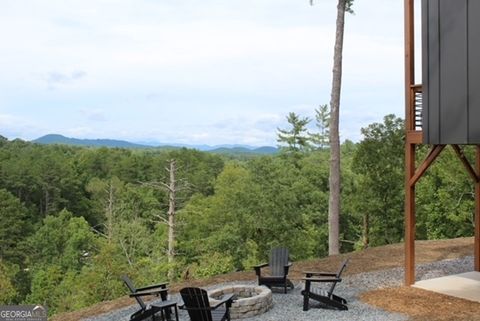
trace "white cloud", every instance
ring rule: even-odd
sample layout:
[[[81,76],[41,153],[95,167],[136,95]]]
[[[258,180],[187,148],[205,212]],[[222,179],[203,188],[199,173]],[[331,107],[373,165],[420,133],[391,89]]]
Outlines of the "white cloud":
[[[43,127],[39,127],[37,123],[29,119],[10,114],[0,114],[0,126],[1,130],[0,135],[4,136],[10,139],[18,138],[26,140],[34,139],[39,137],[45,133]]]
[[[68,128],[64,130],[64,132],[67,137],[80,138],[101,138],[105,137],[103,136],[96,130],[90,127],[74,127],[72,128]]]
[[[80,110],[80,114],[81,112],[88,120],[98,122],[102,122],[107,121],[107,118],[105,114],[105,111],[101,109],[87,109],[85,108]]]
[[[44,76],[44,78],[47,83],[48,87],[52,89],[56,87],[57,86],[64,85],[68,85],[73,83],[85,77],[86,76],[86,72],[78,70],[68,73],[64,73],[55,71],[47,72]]]
[[[285,126],[285,117],[290,110],[312,118],[316,107],[330,101],[331,70],[336,7],[334,1],[318,1],[310,7],[307,0],[208,0],[201,2],[190,0],[75,0],[64,2],[49,0],[32,0],[27,7],[20,1],[6,0],[0,3],[0,67],[1,105],[8,107],[8,113],[21,118],[26,114],[33,121],[27,127],[15,122],[9,130],[27,136],[44,130],[80,136],[119,138],[133,140],[147,139],[219,143],[252,142],[275,144],[276,127]],[[347,15],[344,56],[344,82],[342,101],[342,134],[352,138],[366,122],[401,109],[403,71],[402,4],[398,1],[386,0],[355,1],[356,16]],[[83,113],[77,120],[75,110]]]

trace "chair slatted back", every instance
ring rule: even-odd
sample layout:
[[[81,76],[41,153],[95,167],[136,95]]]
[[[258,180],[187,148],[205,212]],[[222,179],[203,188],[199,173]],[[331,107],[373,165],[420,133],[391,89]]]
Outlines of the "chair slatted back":
[[[281,277],[285,276],[285,272],[284,267],[288,264],[289,260],[289,253],[287,248],[281,247],[277,247],[279,248],[274,248],[271,250],[271,254],[269,260],[269,268],[270,266],[272,276],[281,276]]]
[[[180,290],[180,292],[182,299],[189,314],[191,321],[212,321],[212,317],[210,309],[210,305],[208,295],[206,290],[198,288],[191,287],[187,287]]]
[[[337,279],[338,278],[341,278],[341,276],[343,272],[347,266],[349,259],[348,257],[342,264],[336,274]],[[332,295],[334,290],[337,283],[338,282],[333,282],[332,287],[331,285],[329,292],[328,290],[328,295],[330,296]]]
[[[129,289],[131,293],[135,293],[136,292],[136,288],[130,278],[126,275],[125,275],[121,277],[123,278],[122,279],[126,285]],[[139,297],[136,296],[135,298],[138,304],[141,306],[142,310],[146,310],[147,307],[143,300]]]

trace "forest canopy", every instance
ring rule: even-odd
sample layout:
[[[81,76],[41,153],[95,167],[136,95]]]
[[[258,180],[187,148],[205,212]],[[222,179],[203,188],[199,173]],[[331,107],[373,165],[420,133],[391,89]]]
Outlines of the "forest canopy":
[[[279,130],[280,154],[251,157],[229,157],[188,149],[164,151],[109,148],[85,148],[57,145],[39,145],[19,140],[0,139],[0,304],[30,303],[47,305],[51,314],[70,311],[124,295],[125,289],[119,277],[128,273],[138,284],[170,279],[200,278],[231,271],[246,270],[265,259],[273,246],[282,245],[288,247],[294,260],[322,257],[328,255],[328,143],[323,136],[309,136],[303,129],[308,119],[290,113],[291,128]],[[404,121],[392,115],[386,115],[382,123],[373,123],[362,130],[363,138],[358,144],[347,140],[341,145],[342,176],[341,251],[346,252],[367,247],[401,242],[403,237],[404,161]],[[417,186],[417,239],[449,238],[473,235],[474,188],[452,151],[442,155]],[[174,159],[176,163],[177,188],[174,261],[167,260],[168,232],[169,190],[163,187],[169,183],[168,165]],[[466,148],[466,156],[472,158],[473,152]]]

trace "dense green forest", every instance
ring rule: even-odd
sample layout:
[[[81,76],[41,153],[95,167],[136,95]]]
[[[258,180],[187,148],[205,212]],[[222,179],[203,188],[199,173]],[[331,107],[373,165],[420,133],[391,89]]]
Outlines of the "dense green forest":
[[[226,272],[247,269],[264,260],[273,246],[282,245],[289,247],[294,260],[323,257],[328,254],[328,185],[329,149],[323,132],[312,136],[306,133],[304,119],[291,113],[289,121],[293,128],[279,130],[280,154],[268,156],[230,157],[185,149],[165,151],[74,147],[57,145],[47,146],[16,140],[0,139],[0,304],[27,303],[46,303],[51,314],[72,310],[125,295],[126,291],[120,280],[121,274],[128,274],[139,283],[199,278]],[[342,183],[341,248],[343,252],[403,241],[404,136],[403,121],[389,114],[382,123],[374,123],[362,130],[363,140],[357,143],[346,141],[342,144]],[[441,156],[417,186],[417,239],[449,238],[473,235],[473,185],[453,153],[449,151]],[[171,160],[176,161],[175,240],[174,260],[168,261],[168,251],[169,171]],[[472,157],[473,151],[466,149],[467,156]]]

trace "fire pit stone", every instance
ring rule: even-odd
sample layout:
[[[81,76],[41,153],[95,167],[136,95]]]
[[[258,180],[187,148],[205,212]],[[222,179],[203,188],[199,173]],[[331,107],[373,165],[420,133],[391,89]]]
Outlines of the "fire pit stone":
[[[246,318],[265,313],[267,311],[273,306],[272,293],[270,289],[264,286],[240,285],[235,285],[231,286],[226,286],[209,291],[209,297],[212,305],[214,305],[220,301],[224,295],[235,294],[235,299],[230,310],[230,315],[232,319],[239,319]]]

